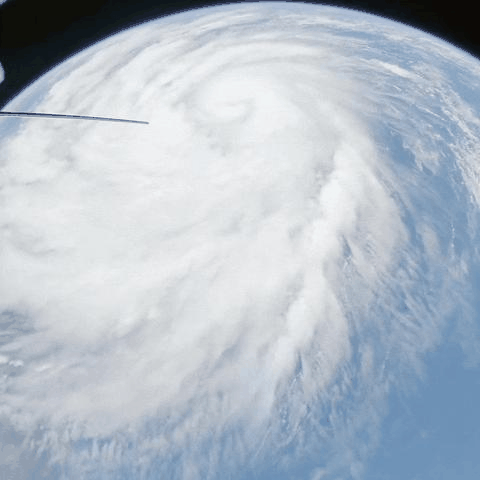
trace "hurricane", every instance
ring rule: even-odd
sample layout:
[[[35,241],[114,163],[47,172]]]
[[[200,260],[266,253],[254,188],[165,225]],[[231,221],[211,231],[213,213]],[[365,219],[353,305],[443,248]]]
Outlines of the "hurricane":
[[[121,32],[70,57],[15,98],[5,109],[139,119],[149,125],[33,119],[0,118],[0,415],[20,440],[16,449],[33,463],[42,464],[47,478],[168,478],[174,479],[261,478],[265,472],[276,472],[276,478],[363,479],[366,463],[381,443],[381,428],[393,392],[408,394],[425,376],[425,358],[452,333],[468,365],[479,366],[480,355],[472,279],[478,274],[479,168],[480,107],[472,104],[480,75],[479,61],[439,39],[403,25],[352,10],[271,2],[204,9],[155,20]]]

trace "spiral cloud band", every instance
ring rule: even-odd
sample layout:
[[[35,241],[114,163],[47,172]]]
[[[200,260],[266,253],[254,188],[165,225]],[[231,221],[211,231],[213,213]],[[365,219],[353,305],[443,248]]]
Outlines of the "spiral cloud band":
[[[460,52],[420,32],[362,14],[329,8],[289,6],[271,3],[215,8],[151,22],[114,36],[67,60],[7,106],[12,111],[28,104],[43,112],[144,119],[149,126],[37,119],[0,119],[3,136],[0,140],[0,309],[2,326],[0,412],[19,437],[20,454],[39,464],[54,478],[179,478],[234,478],[275,465],[279,478],[304,467],[302,478],[360,478],[364,463],[378,445],[381,422],[391,390],[408,391],[423,372],[423,356],[439,344],[455,311],[462,320],[453,327],[471,365],[479,362],[469,299],[469,274],[478,261],[475,226],[478,219],[478,159],[479,114],[467,102],[469,91],[458,92],[446,72],[450,61],[469,79],[479,75],[479,65]]]

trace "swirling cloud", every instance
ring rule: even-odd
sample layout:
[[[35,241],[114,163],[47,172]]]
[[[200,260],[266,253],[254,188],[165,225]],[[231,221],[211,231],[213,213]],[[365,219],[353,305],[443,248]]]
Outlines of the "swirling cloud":
[[[416,54],[417,65],[398,65],[379,45],[390,38],[392,26],[363,15],[320,8],[304,12],[286,7],[248,5],[149,23],[118,35],[69,60],[46,78],[37,111],[147,119],[149,126],[2,119],[17,127],[0,142],[1,188],[0,309],[7,340],[0,349],[7,374],[2,378],[1,411],[25,437],[24,445],[62,468],[63,475],[89,478],[109,470],[149,478],[219,478],[219,472],[277,467],[279,473],[293,471],[301,464],[317,479],[338,471],[359,478],[363,462],[378,441],[379,425],[391,388],[409,388],[408,376],[422,374],[422,356],[439,343],[446,318],[453,306],[444,292],[466,293],[465,249],[460,253],[451,233],[468,235],[461,221],[476,216],[476,202],[460,215],[464,199],[475,194],[461,179],[471,178],[473,138],[478,138],[478,116],[458,114],[467,105],[449,85],[438,59],[454,52],[415,32],[398,27],[397,45]],[[452,121],[451,141],[437,134],[445,127],[439,111],[431,110],[428,94]],[[451,192],[459,197],[441,212],[431,212]],[[474,67],[460,56],[466,76]],[[419,120],[428,136],[416,135]]]

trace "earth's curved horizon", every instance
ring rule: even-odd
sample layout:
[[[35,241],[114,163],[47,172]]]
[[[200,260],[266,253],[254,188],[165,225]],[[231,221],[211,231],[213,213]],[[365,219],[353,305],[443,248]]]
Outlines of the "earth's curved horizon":
[[[476,406],[480,398],[479,252],[480,188],[480,61],[433,36],[384,18],[336,7],[280,2],[261,2],[209,7],[158,19],[118,33],[69,58],[25,89],[4,109],[143,120],[147,125],[0,117],[0,417],[0,469],[18,479],[225,479],[472,479],[479,470],[480,418]]]

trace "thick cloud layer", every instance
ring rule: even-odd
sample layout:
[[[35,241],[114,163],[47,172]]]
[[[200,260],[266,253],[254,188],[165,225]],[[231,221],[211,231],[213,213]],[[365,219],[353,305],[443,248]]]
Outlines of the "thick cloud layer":
[[[274,5],[249,5],[153,22],[118,35],[69,60],[35,85],[36,111],[131,118],[151,122],[148,126],[45,120],[1,119],[0,178],[0,307],[3,331],[0,411],[23,437],[23,447],[51,463],[49,475],[70,478],[133,475],[137,478],[225,478],[225,472],[257,471],[275,464],[279,476],[302,465],[313,479],[336,473],[359,478],[363,462],[378,442],[379,426],[391,388],[408,389],[422,371],[422,356],[440,343],[450,313],[461,310],[463,341],[473,326],[468,317],[469,267],[478,260],[471,246],[478,217],[478,115],[447,74],[447,65],[465,78],[478,74],[478,63],[424,35],[368,16],[317,7],[306,11]],[[476,345],[464,343],[474,353]]]

